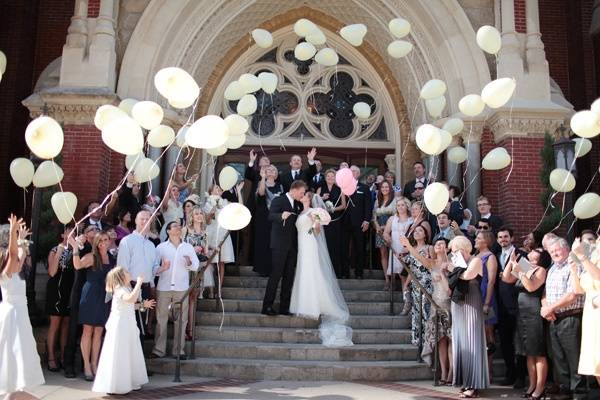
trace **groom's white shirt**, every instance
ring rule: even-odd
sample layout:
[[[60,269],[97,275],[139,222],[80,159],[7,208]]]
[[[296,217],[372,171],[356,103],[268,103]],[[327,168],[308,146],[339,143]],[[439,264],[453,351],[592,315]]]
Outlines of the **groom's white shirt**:
[[[286,193],[286,195],[292,207],[293,209],[294,207],[294,200],[289,193],[290,192]]]

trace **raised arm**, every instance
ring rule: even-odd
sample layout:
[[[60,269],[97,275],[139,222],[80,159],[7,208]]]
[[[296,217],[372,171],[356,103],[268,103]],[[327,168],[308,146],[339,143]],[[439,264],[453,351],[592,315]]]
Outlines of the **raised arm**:
[[[428,269],[431,269],[435,264],[435,260],[430,258],[426,258],[421,255],[410,243],[410,242],[406,236],[400,236],[400,242],[408,252],[424,266]]]
[[[143,277],[139,276],[136,281],[136,285],[134,287],[132,291],[127,294],[123,295],[122,299],[126,302],[131,303],[136,303],[136,302],[139,298],[139,296],[143,282]]]
[[[19,259],[19,249],[18,244],[19,228],[22,223],[22,219],[18,219],[12,213],[9,218],[10,227],[9,236],[9,241],[8,245],[6,266],[4,272],[7,276],[11,276],[14,273],[18,273],[19,271],[20,260]]]
[[[80,258],[79,249],[79,245],[77,241],[71,236],[69,239],[69,243],[73,249],[73,264],[75,269],[78,270],[88,268],[93,265],[93,253],[86,254],[83,258]]]
[[[50,277],[54,277],[58,271],[58,266],[60,258],[65,249],[63,245],[59,245],[54,249],[52,249],[48,255],[48,273]]]

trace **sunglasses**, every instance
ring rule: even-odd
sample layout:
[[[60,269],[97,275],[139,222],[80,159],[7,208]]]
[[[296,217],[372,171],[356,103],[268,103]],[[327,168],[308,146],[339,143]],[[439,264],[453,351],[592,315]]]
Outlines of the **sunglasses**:
[[[489,228],[489,226],[485,226],[477,225],[477,227],[475,228],[482,230],[488,230]]]

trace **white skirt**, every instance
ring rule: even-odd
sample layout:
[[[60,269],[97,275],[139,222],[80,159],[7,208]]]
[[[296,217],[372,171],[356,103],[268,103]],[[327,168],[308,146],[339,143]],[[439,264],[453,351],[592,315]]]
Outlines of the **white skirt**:
[[[213,220],[207,227],[207,243],[209,247],[216,248],[223,238],[227,232],[225,229],[219,227],[217,221]],[[219,254],[215,257],[214,261],[217,262],[231,263],[235,262],[235,254],[231,238],[229,235],[221,247]]]

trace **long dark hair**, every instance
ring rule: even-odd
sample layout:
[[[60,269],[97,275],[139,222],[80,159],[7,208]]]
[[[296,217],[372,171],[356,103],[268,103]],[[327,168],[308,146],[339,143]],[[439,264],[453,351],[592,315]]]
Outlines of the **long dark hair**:
[[[384,180],[379,186],[379,190],[377,194],[377,201],[378,207],[383,207],[387,206],[393,201],[394,197],[394,193],[392,185],[388,182]],[[383,195],[381,191],[381,189],[384,184],[387,184],[389,188],[388,199],[387,203],[383,205]]]
[[[93,259],[92,270],[100,270],[102,267],[102,258],[98,246],[103,237],[105,236],[110,239],[106,231],[101,231],[96,234],[93,241],[92,246]],[[107,250],[107,254],[110,260],[111,256]]]

